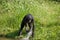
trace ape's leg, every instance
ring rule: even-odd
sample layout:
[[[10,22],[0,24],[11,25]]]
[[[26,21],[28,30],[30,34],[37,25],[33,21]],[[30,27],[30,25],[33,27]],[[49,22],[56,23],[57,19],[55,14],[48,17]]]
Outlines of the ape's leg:
[[[32,33],[32,37],[34,37],[34,22],[33,24]]]
[[[23,27],[24,29],[24,24],[22,22],[21,27],[19,31],[18,35],[19,37],[22,33]]]
[[[32,31],[32,37],[34,37],[34,20],[32,20],[31,23],[29,23],[30,30]]]
[[[34,35],[34,27],[33,23],[30,23],[28,24],[30,28],[30,31],[32,31],[32,38]]]

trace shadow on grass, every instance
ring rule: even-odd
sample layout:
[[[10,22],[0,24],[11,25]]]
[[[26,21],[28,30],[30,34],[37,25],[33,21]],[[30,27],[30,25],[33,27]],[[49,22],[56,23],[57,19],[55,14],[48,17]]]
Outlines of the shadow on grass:
[[[5,35],[3,34],[0,35],[0,37],[12,38],[20,37],[18,35],[19,30],[16,31],[12,32]],[[22,35],[25,36],[26,34],[26,32],[22,32]]]
[[[13,32],[12,32],[5,35],[3,34],[0,35],[0,37],[12,38],[16,38],[14,37],[18,36],[18,30]]]
[[[18,36],[18,30],[13,32],[12,32],[5,35],[5,37],[10,38],[16,38],[14,37]]]
[[[19,36],[18,35],[19,30],[16,31],[12,32],[5,35],[2,34],[1,36],[0,34],[0,38],[4,40],[8,40],[6,39],[11,40],[9,39],[14,40],[29,40],[33,38],[31,38],[23,37],[27,35],[28,34],[24,31],[22,31],[22,33],[21,37]],[[22,37],[22,35],[23,35],[23,36]]]

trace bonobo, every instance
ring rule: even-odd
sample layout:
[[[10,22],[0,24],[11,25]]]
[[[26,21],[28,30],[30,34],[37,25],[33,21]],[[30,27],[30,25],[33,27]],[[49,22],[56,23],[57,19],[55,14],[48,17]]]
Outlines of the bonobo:
[[[34,19],[33,16],[30,14],[25,15],[25,17],[23,19],[21,24],[21,27],[19,31],[18,36],[20,36],[22,34],[22,30],[25,27],[26,28],[26,27],[29,27],[29,30],[25,30],[28,31],[27,34],[30,30],[32,31],[32,35],[31,36],[33,37],[34,36]],[[27,26],[27,25],[29,25]],[[32,30],[31,29],[32,29]]]

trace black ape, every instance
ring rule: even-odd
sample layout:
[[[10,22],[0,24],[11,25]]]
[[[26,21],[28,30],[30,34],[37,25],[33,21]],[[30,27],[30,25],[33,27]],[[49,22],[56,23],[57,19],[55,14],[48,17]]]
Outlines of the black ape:
[[[32,15],[31,14],[27,14],[23,19],[21,24],[21,28],[20,28],[18,36],[21,35],[22,31],[22,30],[24,27],[24,25],[26,29],[27,25],[29,26],[29,32],[32,28],[32,38],[34,35],[34,19]]]

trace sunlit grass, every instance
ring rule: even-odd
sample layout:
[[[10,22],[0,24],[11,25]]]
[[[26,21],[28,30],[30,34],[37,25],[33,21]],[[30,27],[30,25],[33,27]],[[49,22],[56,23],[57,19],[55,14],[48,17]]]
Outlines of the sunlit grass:
[[[48,1],[44,0],[24,0],[26,1],[20,0],[21,1],[17,0],[19,1],[16,0],[14,1],[15,0],[11,1],[6,0],[8,1],[2,0],[4,1],[0,1],[1,2],[0,5],[0,27],[1,31],[0,29],[0,35],[4,35],[2,34],[9,36],[7,37],[11,36],[9,37],[13,37],[17,36],[18,31],[16,30],[19,30],[21,22],[23,18],[26,14],[31,13],[33,15],[35,23],[35,35],[34,40],[60,40],[60,13],[59,15],[60,11],[60,3],[55,1],[51,1],[47,0]],[[23,30],[23,32],[24,32],[24,31]],[[24,34],[23,33],[23,35],[24,35]]]

